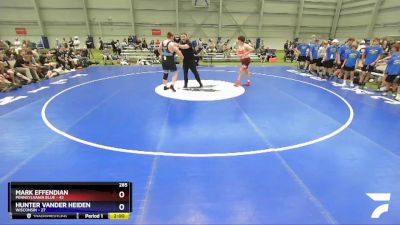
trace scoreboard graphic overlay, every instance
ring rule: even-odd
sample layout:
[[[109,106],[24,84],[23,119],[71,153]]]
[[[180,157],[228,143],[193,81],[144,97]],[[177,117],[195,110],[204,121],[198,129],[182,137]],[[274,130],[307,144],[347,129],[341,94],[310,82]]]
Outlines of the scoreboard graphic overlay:
[[[132,183],[128,182],[92,182],[88,183],[78,182],[59,182],[55,183],[43,182],[9,182],[8,209],[12,219],[129,219],[129,216],[132,211]]]

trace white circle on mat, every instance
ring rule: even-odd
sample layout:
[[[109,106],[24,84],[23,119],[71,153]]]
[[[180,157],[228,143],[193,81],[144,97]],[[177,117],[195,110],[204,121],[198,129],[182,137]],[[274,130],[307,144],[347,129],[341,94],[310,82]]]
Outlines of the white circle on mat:
[[[76,88],[97,82],[124,77],[141,75],[142,74],[157,73],[157,71],[150,71],[146,72],[135,73],[112,76],[89,81],[70,87],[56,94],[46,101],[42,108],[41,113],[42,119],[46,125],[48,127],[55,132],[71,140],[82,144],[100,149],[111,151],[135,154],[157,156],[182,157],[208,158],[211,157],[228,157],[252,155],[274,152],[293,150],[318,143],[334,137],[349,127],[353,120],[354,116],[354,111],[350,103],[343,97],[333,91],[321,86],[308,82],[287,77],[257,73],[252,73],[255,75],[265,77],[269,77],[297,82],[317,88],[327,92],[337,97],[342,102],[345,104],[348,110],[348,116],[347,120],[343,125],[331,132],[315,139],[287,146],[280,146],[271,148],[247,151],[235,151],[223,153],[177,153],[173,152],[151,151],[138,150],[134,149],[129,149],[105,145],[84,140],[59,129],[52,124],[47,117],[46,111],[51,102],[59,96]],[[220,72],[234,73],[237,71],[227,70],[214,70]],[[212,70],[202,70],[205,71],[214,71]]]
[[[184,81],[179,80],[176,81],[174,86],[176,90],[176,93],[169,89],[164,91],[164,85],[160,85],[155,88],[155,92],[159,95],[169,98],[181,100],[194,101],[214,101],[227,99],[237,97],[245,93],[245,89],[241,86],[235,88],[234,83],[218,80],[202,80],[203,87],[199,89],[199,84],[194,80],[189,80],[188,84],[188,88],[184,88]]]

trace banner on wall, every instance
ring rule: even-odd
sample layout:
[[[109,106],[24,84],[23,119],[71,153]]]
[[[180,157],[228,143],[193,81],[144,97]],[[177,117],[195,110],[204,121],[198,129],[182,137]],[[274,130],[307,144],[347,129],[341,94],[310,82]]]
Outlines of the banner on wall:
[[[26,28],[15,28],[16,34],[19,35],[27,35],[27,31]]]
[[[161,29],[152,29],[152,35],[155,36],[160,36],[161,34]]]

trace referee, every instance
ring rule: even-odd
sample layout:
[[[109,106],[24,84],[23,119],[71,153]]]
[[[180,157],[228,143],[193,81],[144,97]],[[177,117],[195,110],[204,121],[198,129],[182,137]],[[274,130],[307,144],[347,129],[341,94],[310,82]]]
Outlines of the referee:
[[[188,82],[188,73],[189,69],[191,70],[200,86],[198,87],[202,88],[203,86],[201,81],[200,76],[196,68],[196,64],[195,60],[194,51],[192,45],[193,44],[189,41],[188,36],[186,33],[182,33],[181,36],[181,41],[179,47],[181,51],[184,56],[183,62],[184,78],[184,88],[187,88]]]

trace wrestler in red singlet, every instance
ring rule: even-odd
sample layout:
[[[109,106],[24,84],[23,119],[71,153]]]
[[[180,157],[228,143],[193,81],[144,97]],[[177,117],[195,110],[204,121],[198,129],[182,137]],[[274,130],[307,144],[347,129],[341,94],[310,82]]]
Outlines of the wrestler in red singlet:
[[[250,86],[250,74],[248,68],[249,65],[251,61],[250,58],[249,53],[255,50],[254,49],[254,48],[249,45],[245,43],[245,37],[243,36],[239,36],[238,39],[238,46],[237,53],[239,56],[240,60],[242,64],[240,68],[239,75],[237,80],[235,84],[235,86],[239,86],[241,85],[241,81],[244,71],[246,74],[247,80],[245,85],[248,86]]]

